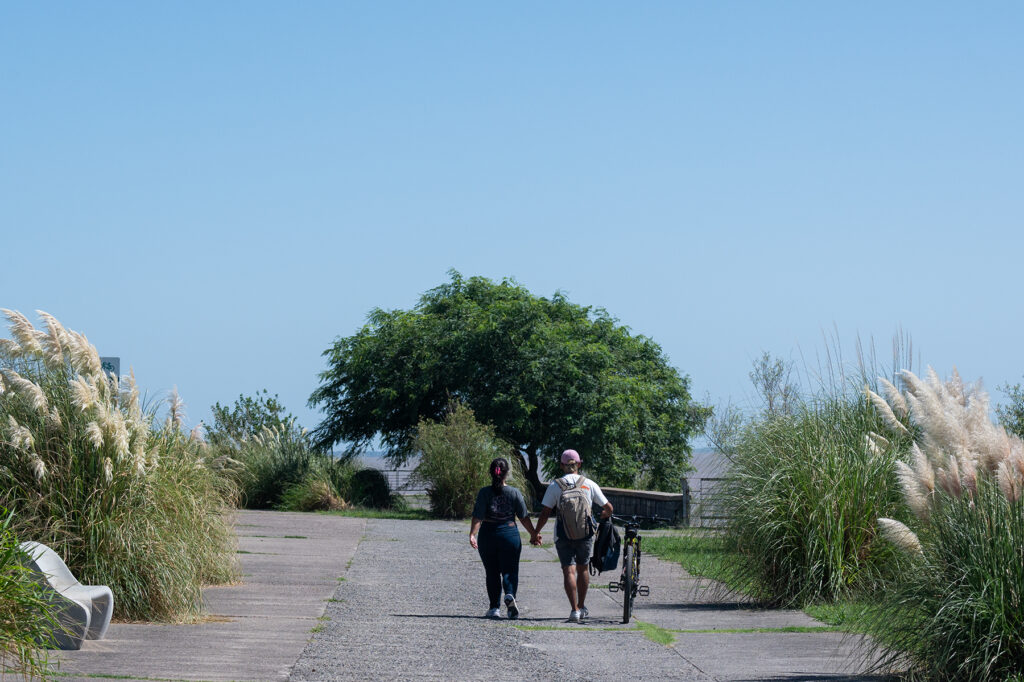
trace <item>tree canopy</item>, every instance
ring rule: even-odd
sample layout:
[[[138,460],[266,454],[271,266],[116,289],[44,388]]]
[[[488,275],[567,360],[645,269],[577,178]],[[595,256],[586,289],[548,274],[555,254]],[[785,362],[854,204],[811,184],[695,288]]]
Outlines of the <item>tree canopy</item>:
[[[312,433],[315,444],[324,447],[346,442],[349,455],[361,452],[378,435],[392,463],[403,464],[413,453],[417,425],[421,418],[439,420],[454,400],[470,406],[480,421],[491,424],[522,464],[536,495],[541,489],[540,472],[554,473],[561,450],[572,447],[581,453],[585,470],[603,485],[678,490],[681,476],[689,469],[689,438],[702,426],[708,411],[690,399],[689,380],[670,366],[659,346],[648,337],[632,335],[603,309],[573,304],[558,292],[550,298],[537,297],[511,279],[496,283],[484,277],[465,278],[452,270],[450,282],[424,293],[413,310],[372,310],[367,324],[354,335],[338,339],[324,353],[328,366],[309,402],[325,411],[325,419]]]

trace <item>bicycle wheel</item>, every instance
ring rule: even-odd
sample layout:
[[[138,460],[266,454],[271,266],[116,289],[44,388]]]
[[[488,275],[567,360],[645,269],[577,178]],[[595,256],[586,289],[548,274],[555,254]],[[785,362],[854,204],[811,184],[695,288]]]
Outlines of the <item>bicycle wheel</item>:
[[[625,554],[622,580],[623,608],[623,624],[629,623],[631,616],[633,604],[635,588],[635,573],[634,548],[632,544],[628,544],[625,548]]]

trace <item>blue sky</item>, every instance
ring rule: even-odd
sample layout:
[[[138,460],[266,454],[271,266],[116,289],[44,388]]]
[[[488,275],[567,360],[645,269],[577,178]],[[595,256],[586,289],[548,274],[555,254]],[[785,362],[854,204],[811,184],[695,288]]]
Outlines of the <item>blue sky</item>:
[[[1019,262],[1024,251],[1024,101],[1021,3],[618,2],[512,3],[445,2],[2,3],[0,9],[0,307],[47,311],[134,370],[151,398],[177,385],[192,423],[209,418],[209,406],[265,387],[311,428],[320,417],[304,405],[324,365],[320,354],[337,337],[355,333],[372,307],[407,308],[455,268],[464,274],[514,278],[538,295],[564,291],[573,302],[604,307],[634,331],[655,338],[701,398],[746,404],[750,362],[764,350],[801,364],[820,353],[833,334],[850,357],[858,335],[887,355],[892,335],[902,327],[921,360],[946,375],[955,364],[966,379],[982,379],[998,401],[998,386],[1024,376]]]

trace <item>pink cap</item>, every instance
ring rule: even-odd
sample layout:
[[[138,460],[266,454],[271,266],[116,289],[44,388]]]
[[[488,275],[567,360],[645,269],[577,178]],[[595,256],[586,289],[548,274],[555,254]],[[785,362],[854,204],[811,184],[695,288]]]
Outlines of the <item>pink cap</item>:
[[[562,453],[561,458],[561,463],[566,464],[570,462],[575,462],[579,463],[581,460],[579,454],[575,450],[571,449],[567,449]]]

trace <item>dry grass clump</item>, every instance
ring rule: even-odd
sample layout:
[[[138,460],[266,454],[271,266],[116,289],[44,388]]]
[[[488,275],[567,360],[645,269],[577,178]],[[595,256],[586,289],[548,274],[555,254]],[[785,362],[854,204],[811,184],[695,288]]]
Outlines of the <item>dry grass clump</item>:
[[[134,376],[115,377],[104,374],[97,351],[82,334],[64,328],[53,316],[38,312],[47,329],[36,329],[21,312],[2,310],[10,324],[11,339],[0,339],[0,504],[14,511],[14,527],[21,537],[52,545],[82,582],[112,586],[117,617],[147,620],[179,620],[197,615],[201,605],[199,590],[204,581],[223,581],[233,577],[232,536],[222,513],[231,494],[223,479],[205,463],[204,445],[180,432],[181,402],[173,399],[167,421],[158,426],[154,415],[143,413]]]
[[[912,569],[904,572],[883,598],[882,608],[866,625],[875,638],[876,653],[883,645],[889,647],[881,661],[893,665],[908,657],[917,673],[929,679],[998,680],[1013,679],[1024,667],[1024,499],[1024,443],[988,419],[989,398],[979,386],[967,386],[956,372],[944,383],[931,368],[924,380],[905,370],[901,375],[904,391],[887,384],[885,398],[869,391],[869,396],[886,420],[891,432],[913,434],[909,461],[898,465],[898,479],[912,516],[906,523],[890,518],[879,518],[880,531],[912,561]]]

